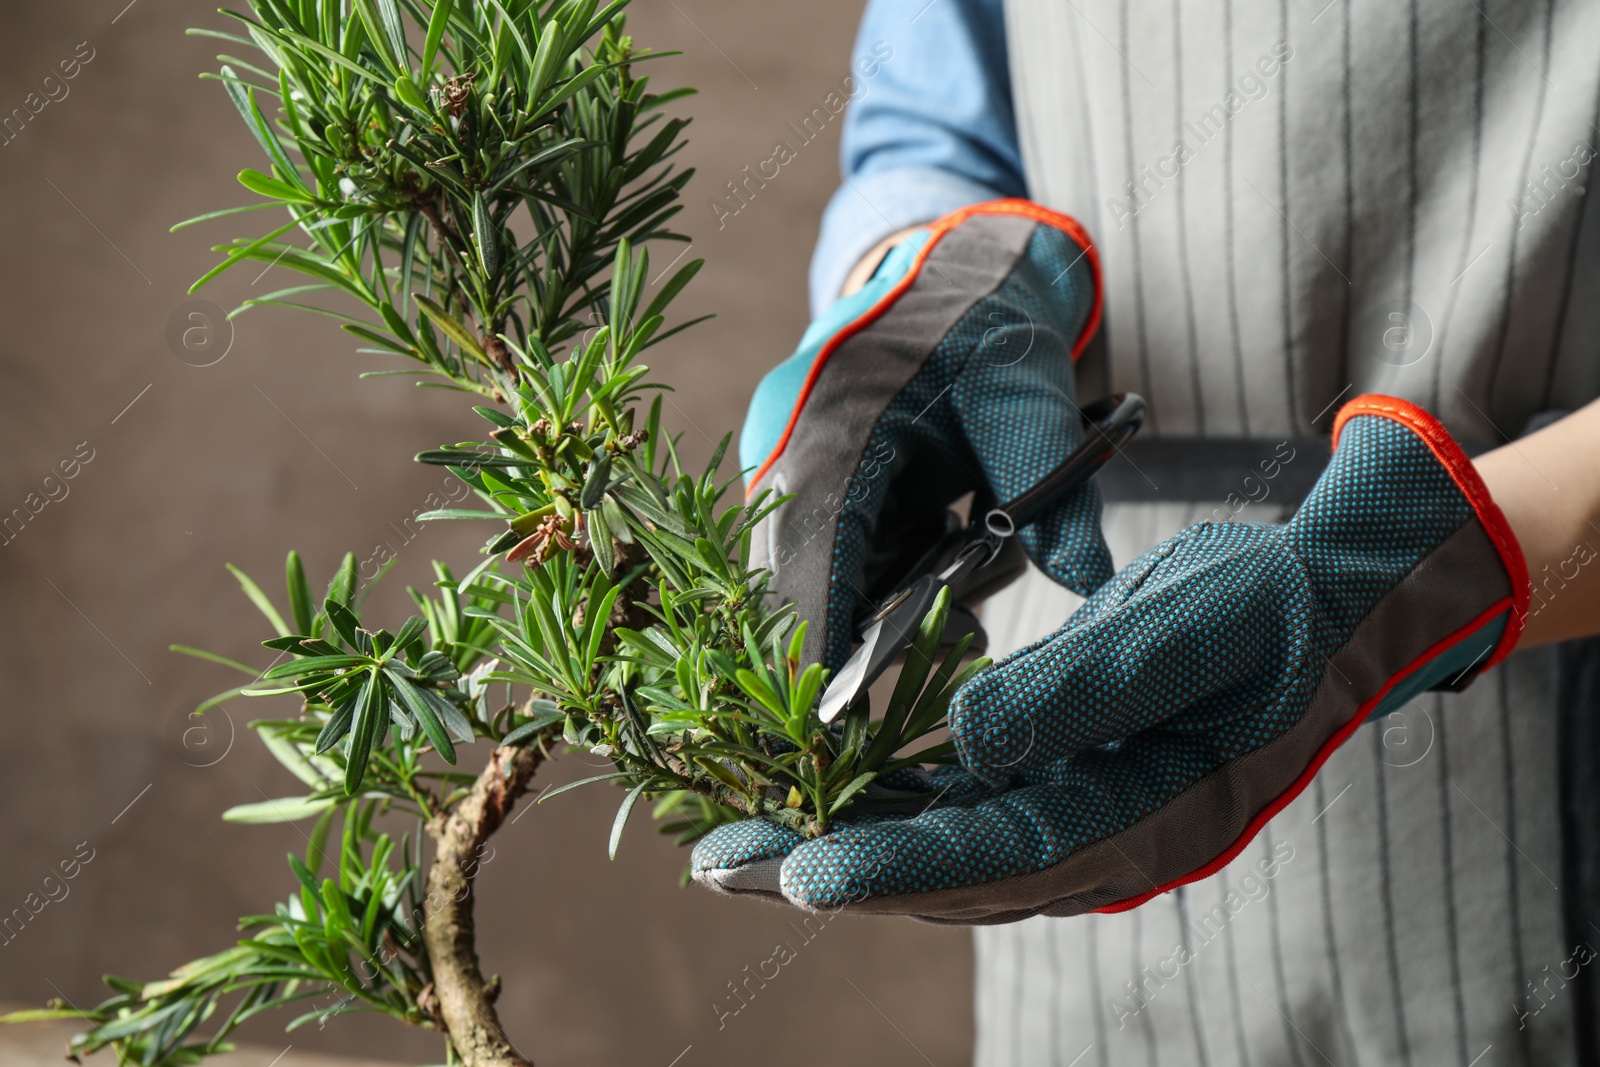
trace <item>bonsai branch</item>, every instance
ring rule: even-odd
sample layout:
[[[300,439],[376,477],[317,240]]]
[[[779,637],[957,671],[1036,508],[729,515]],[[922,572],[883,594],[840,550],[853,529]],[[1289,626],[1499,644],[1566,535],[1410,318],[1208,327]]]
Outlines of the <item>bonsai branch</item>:
[[[427,882],[427,900],[443,902],[426,917],[424,932],[432,968],[437,1010],[459,1059],[469,1067],[532,1067],[532,1062],[520,1054],[505,1035],[493,1005],[499,982],[484,979],[475,948],[473,884],[480,862],[480,849],[502,824],[547,756],[539,737],[525,747],[499,747],[460,804],[432,819],[427,827],[437,849]]]

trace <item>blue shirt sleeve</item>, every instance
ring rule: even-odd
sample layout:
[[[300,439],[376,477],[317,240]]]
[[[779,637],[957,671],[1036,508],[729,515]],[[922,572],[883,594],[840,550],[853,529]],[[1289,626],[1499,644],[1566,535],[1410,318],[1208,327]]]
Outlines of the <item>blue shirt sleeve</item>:
[[[826,208],[810,271],[811,311],[817,316],[836,298],[846,276],[863,255],[895,231],[930,221],[967,204],[1026,193],[1013,114],[1001,0],[869,0],[853,50],[851,74],[857,87],[845,116],[841,149],[843,183]]]

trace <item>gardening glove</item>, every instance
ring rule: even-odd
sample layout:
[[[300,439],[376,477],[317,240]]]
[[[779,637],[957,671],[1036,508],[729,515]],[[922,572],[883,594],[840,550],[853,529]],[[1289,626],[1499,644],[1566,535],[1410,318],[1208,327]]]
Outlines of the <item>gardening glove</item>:
[[[946,529],[947,505],[975,490],[980,501],[1013,499],[1058,465],[1083,438],[1072,364],[1097,325],[1100,314],[1098,264],[1089,238],[1074,220],[1014,198],[966,207],[916,232],[890,252],[863,289],[838,301],[808,328],[796,353],[769,373],[755,391],[740,443],[751,496],[764,490],[793,496],[756,530],[752,562],[773,571],[772,588],[810,621],[805,656],[837,670],[850,653],[855,619],[866,604],[886,594]],[[1056,581],[1085,595],[1111,576],[1110,556],[1100,531],[1101,497],[1090,483],[1073,492],[1018,536],[1029,557]]]
[[[951,728],[963,767],[934,776],[950,790],[922,814],[845,825],[813,842],[767,824],[739,823],[711,833],[693,853],[695,879],[720,890],[762,892],[811,909],[841,907],[973,924],[1131,908],[1160,893],[1216,872],[1238,854],[1265,822],[1300,792],[1331,752],[1369,718],[1387,713],[1428,688],[1460,688],[1515,646],[1528,603],[1528,576],[1517,540],[1466,455],[1433,417],[1405,401],[1370,395],[1348,403],[1336,420],[1332,461],[1295,517],[1285,525],[1206,523],[1191,527],[1134,562],[1088,600],[1060,631],[972,678],[951,703]]]

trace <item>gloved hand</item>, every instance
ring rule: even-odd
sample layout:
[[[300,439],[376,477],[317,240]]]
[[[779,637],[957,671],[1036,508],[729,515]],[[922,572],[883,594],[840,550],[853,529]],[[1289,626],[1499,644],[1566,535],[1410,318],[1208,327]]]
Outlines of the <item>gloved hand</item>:
[[[810,843],[785,829],[751,822],[720,828],[695,848],[694,878],[721,890],[765,892],[813,910],[843,906],[970,924],[1124,909],[1222,868],[1306,785],[1329,754],[1371,716],[1385,714],[1429,687],[1459,687],[1508,654],[1517,641],[1530,594],[1526,566],[1514,535],[1468,459],[1435,418],[1405,401],[1370,395],[1348,403],[1335,422],[1333,459],[1298,513],[1285,525],[1206,523],[1191,527],[1134,562],[1088,600],[1062,630],[977,675],[955,696],[950,721],[963,766],[937,772],[932,783],[947,792],[923,814],[849,823]]]
[[[807,330],[796,353],[768,374],[755,393],[741,438],[741,462],[750,475],[750,494],[769,488],[792,498],[755,532],[753,562],[773,571],[772,588],[809,620],[806,657],[835,669],[850,655],[854,619],[864,602],[892,591],[893,581],[943,533],[946,506],[970,491],[1000,501],[1027,490],[1081,442],[1072,364],[1100,319],[1098,264],[1089,239],[1075,221],[1023,200],[1001,200],[962,209],[920,230],[892,250],[863,289],[838,301]],[[1099,490],[1086,484],[1025,530],[1018,538],[1032,559],[1055,580],[1085,595],[1113,571],[1100,526]]]

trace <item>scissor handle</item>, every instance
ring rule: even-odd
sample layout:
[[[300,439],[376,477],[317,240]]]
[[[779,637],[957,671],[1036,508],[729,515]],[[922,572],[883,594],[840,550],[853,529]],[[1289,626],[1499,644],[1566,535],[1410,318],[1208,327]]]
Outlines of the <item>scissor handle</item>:
[[[996,557],[1004,541],[1097,472],[1142,426],[1146,402],[1132,392],[1112,394],[1079,409],[1085,425],[1085,440],[1048,475],[1023,494],[972,519],[957,537],[960,547],[953,559],[947,555],[949,535],[926,554],[903,585],[859,624],[863,630],[899,609],[918,587],[918,580],[942,565],[935,560],[949,559],[935,575],[940,583],[957,585]]]
[[[1086,432],[1084,441],[1052,471],[1026,492],[989,510],[982,521],[990,533],[1002,538],[1027,525],[1071,491],[1087,481],[1141,428],[1145,413],[1145,402],[1137,393],[1115,393],[1081,408]]]

